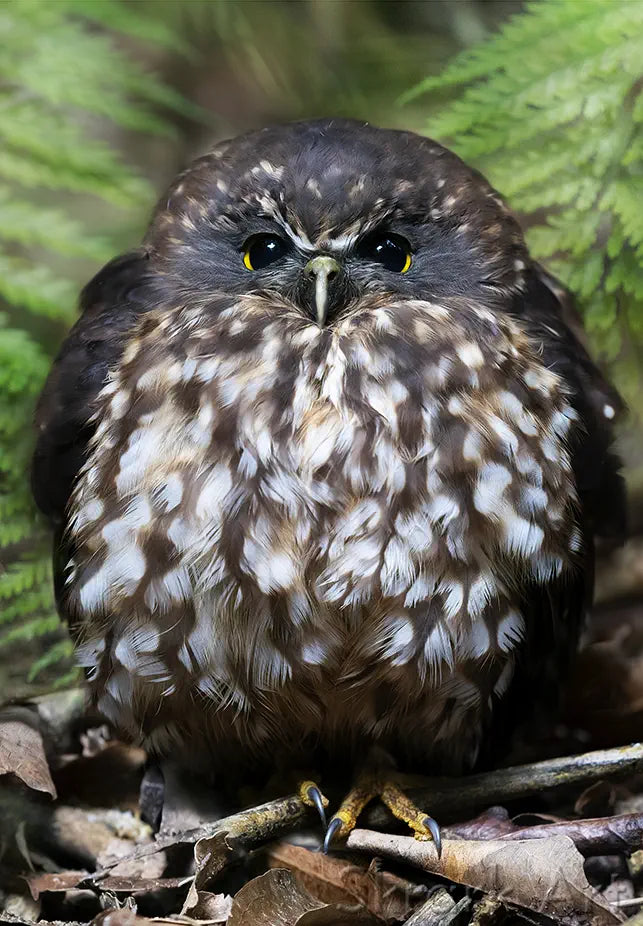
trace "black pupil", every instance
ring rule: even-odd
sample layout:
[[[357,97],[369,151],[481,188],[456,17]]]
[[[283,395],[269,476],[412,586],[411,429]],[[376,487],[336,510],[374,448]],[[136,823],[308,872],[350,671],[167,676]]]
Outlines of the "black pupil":
[[[360,258],[379,263],[389,271],[401,273],[407,262],[409,247],[406,242],[394,236],[386,235],[374,235],[366,238],[358,245],[356,252]]]
[[[264,268],[282,257],[286,252],[286,244],[280,237],[271,235],[260,235],[253,239],[248,246],[248,254],[251,265],[256,270]]]

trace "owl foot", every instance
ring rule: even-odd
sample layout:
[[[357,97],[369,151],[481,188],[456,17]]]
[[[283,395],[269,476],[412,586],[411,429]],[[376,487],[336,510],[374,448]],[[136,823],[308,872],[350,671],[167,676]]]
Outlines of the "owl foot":
[[[360,776],[355,787],[350,791],[339,809],[330,820],[324,839],[323,850],[326,854],[335,838],[346,838],[355,827],[359,816],[366,805],[375,797],[379,797],[392,813],[396,817],[404,822],[413,830],[415,837],[420,840],[433,840],[439,857],[441,856],[441,838],[439,826],[435,820],[416,807],[411,800],[407,797],[389,772],[385,777],[370,773]]]
[[[308,806],[315,807],[319,814],[323,825],[325,828],[327,823],[325,809],[328,805],[328,800],[322,793],[317,785],[312,780],[305,780],[300,783],[298,790],[299,796],[302,802]]]

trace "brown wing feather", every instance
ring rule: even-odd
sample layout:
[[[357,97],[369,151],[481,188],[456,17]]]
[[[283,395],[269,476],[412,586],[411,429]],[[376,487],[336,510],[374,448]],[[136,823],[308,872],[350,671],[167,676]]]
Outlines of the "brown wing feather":
[[[137,318],[148,306],[145,296],[147,254],[140,250],[112,259],[84,288],[80,300],[81,316],[64,342],[51,370],[36,410],[37,441],[32,463],[31,484],[36,503],[54,527],[54,576],[57,600],[61,603],[59,592],[64,580],[64,569],[70,558],[64,536],[66,508],[75,479],[83,463],[94,428],[92,423],[93,405],[110,369],[115,367],[121,357],[127,332],[136,322]]]
[[[626,529],[626,500],[620,460],[613,450],[613,423],[624,410],[624,402],[591,359],[585,347],[585,333],[571,294],[538,264],[534,264],[525,295],[514,305],[512,314],[519,317],[541,350],[547,366],[562,376],[571,392],[573,405],[580,416],[581,426],[575,433],[572,459],[579,498],[581,527],[584,540],[584,559],[573,575],[556,579],[546,586],[531,584],[524,590],[522,611],[525,615],[529,634],[519,656],[515,676],[509,691],[494,708],[491,733],[485,742],[482,764],[497,761],[498,749],[507,744],[512,731],[531,722],[535,711],[541,714],[555,710],[592,601],[594,570],[594,538],[605,537],[622,540]]]

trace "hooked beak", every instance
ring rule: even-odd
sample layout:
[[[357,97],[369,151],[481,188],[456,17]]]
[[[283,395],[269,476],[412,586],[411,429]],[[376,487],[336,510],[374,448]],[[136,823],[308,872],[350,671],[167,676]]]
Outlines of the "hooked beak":
[[[337,260],[328,256],[316,256],[307,263],[304,269],[304,274],[309,277],[314,276],[314,294],[315,310],[317,321],[320,326],[324,325],[328,313],[329,299],[329,282],[340,274],[341,268]]]

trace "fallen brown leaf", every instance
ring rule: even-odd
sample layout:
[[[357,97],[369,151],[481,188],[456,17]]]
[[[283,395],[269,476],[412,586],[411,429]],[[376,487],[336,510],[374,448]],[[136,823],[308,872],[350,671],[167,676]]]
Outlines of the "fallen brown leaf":
[[[440,888],[406,921],[405,926],[455,926],[458,922],[463,923],[469,920],[465,918],[472,904],[471,898],[463,898],[457,904],[444,888]]]
[[[338,902],[359,904],[372,913],[388,922],[405,920],[426,895],[428,889],[423,885],[415,884],[389,872],[359,866],[343,858],[311,851],[305,848],[284,843],[278,843],[269,850],[268,863],[272,868],[287,868],[295,874],[299,883],[317,899],[327,903]]]
[[[65,871],[67,872],[46,873],[30,875],[26,879],[32,897],[37,900],[42,893],[47,892],[63,892],[74,888],[89,876],[89,873],[85,871]]]
[[[194,845],[195,868],[194,890],[204,890],[221,873],[228,863],[242,851],[255,848],[291,831],[309,815],[310,810],[295,795],[254,807],[220,821],[212,826],[213,832],[198,839]]]
[[[90,926],[151,926],[153,920],[146,918],[137,916],[135,911],[125,907],[106,910],[97,915],[91,922]]]
[[[7,707],[0,714],[0,775],[13,774],[31,789],[47,793],[55,800],[56,790],[50,772],[39,727],[39,721],[36,714],[27,707]]]
[[[187,923],[195,922],[202,923],[226,923],[230,914],[232,905],[232,899],[229,895],[212,893],[207,891],[201,891],[197,893],[196,903],[187,910],[184,909],[178,919]]]
[[[614,808],[616,800],[616,789],[612,783],[605,781],[597,781],[584,790],[576,800],[574,806],[575,813],[579,816],[602,816],[614,813]]]
[[[407,836],[395,836],[372,831],[353,830],[346,843],[348,849],[366,852],[406,862],[460,884],[496,895],[502,901],[552,916],[563,922],[574,923],[581,917],[591,917],[592,926],[608,926],[622,921],[622,917],[605,905],[596,891],[590,886],[584,873],[582,857],[569,837],[561,836],[541,840],[507,841],[498,839],[485,841],[444,841],[442,858],[438,859],[433,843],[419,841]]]
[[[472,819],[450,825],[442,828],[442,839],[469,839],[477,840],[498,838],[516,829],[510,818],[508,811],[503,807],[493,805]]]
[[[233,900],[228,926],[377,926],[383,922],[357,906],[349,907],[339,904],[325,904],[316,899],[298,883],[293,873],[285,869],[274,869],[248,882],[238,893]]]
[[[524,840],[564,836],[569,837],[584,856],[618,854],[628,854],[643,845],[643,814],[636,813],[582,820],[572,820],[525,827],[518,827],[512,832],[507,833],[500,837],[504,840]]]
[[[513,821],[509,819],[507,812],[502,808],[493,807],[473,820],[443,828],[443,838],[450,839],[483,840],[490,839],[523,840],[567,836],[573,841],[577,849],[586,857],[599,855],[620,854],[628,855],[643,845],[643,813],[634,813],[586,819],[566,820],[538,815],[538,822],[521,826],[516,820],[534,819],[532,815],[522,815]]]
[[[117,893],[124,892],[132,895],[182,887],[191,881],[191,877],[155,878],[147,878],[119,876],[111,876],[104,879],[101,883],[101,890]]]

